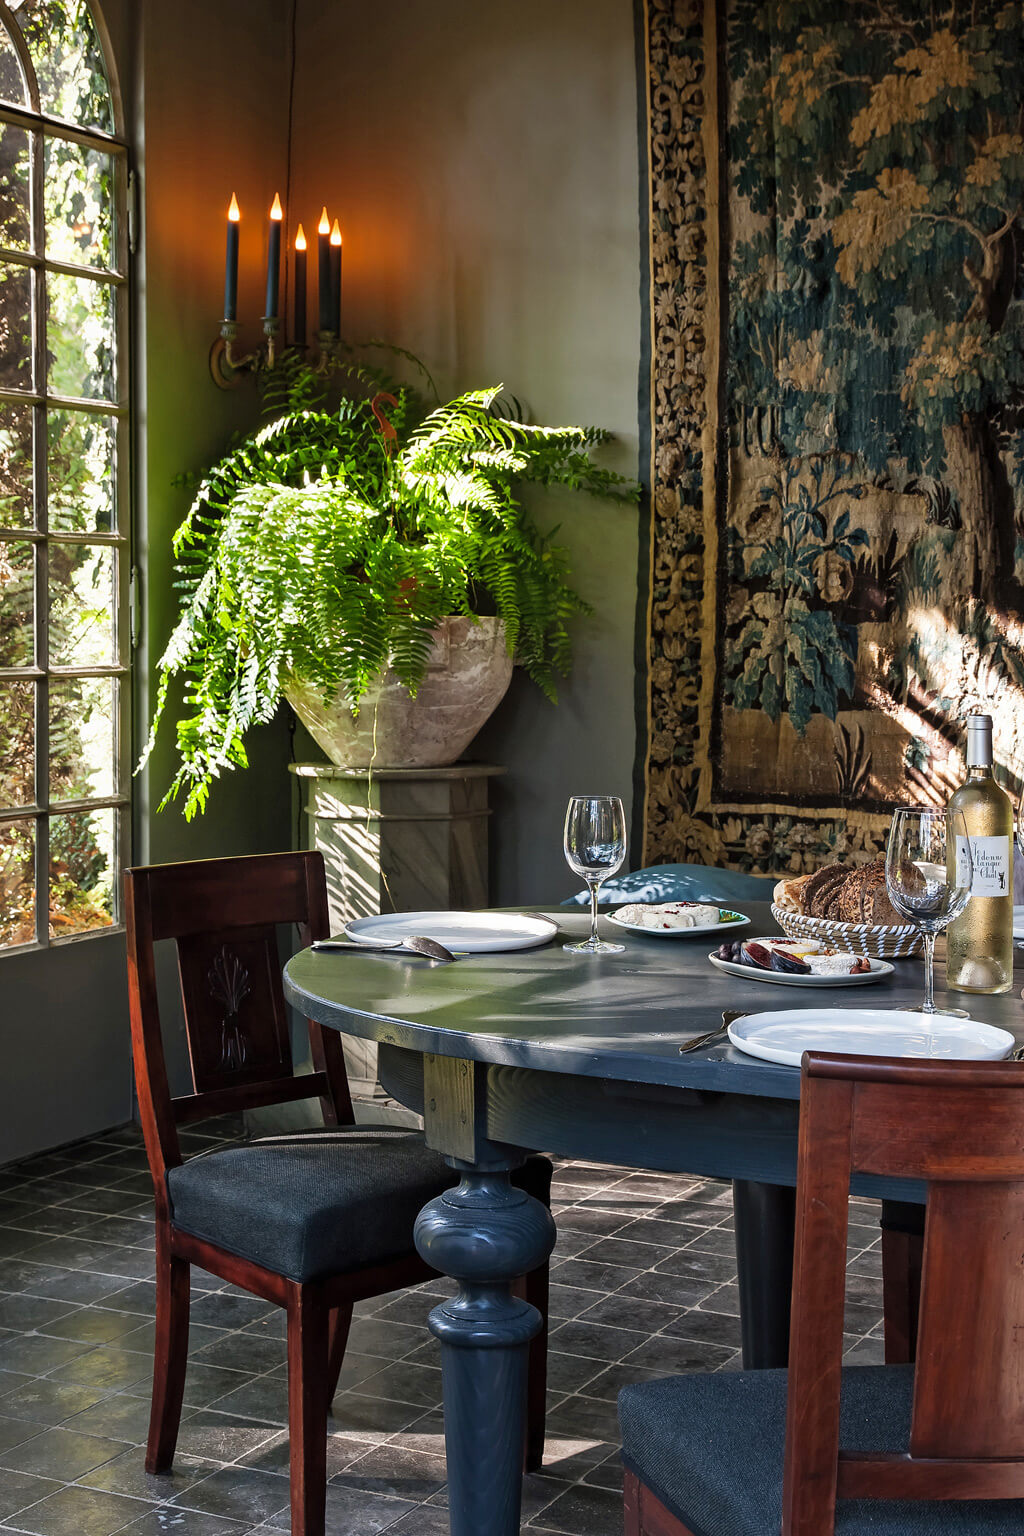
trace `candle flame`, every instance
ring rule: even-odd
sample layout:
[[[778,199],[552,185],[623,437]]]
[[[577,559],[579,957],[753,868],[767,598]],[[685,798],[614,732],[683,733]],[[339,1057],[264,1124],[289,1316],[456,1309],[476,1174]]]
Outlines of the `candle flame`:
[[[240,211],[236,196],[233,192],[232,195],[227,216],[230,221],[237,223],[240,219]]]
[[[338,219],[336,218],[333,223],[330,236],[330,245],[340,247],[342,244],[342,238]]]
[[[281,221],[283,218],[283,210],[279,194],[276,194],[270,211],[270,218],[275,221]]]
[[[326,207],[324,205],[318,226],[318,233],[322,235],[328,234],[330,227],[330,223]]]
[[[307,241],[302,224],[300,222],[295,238],[295,250],[305,252],[307,248]]]

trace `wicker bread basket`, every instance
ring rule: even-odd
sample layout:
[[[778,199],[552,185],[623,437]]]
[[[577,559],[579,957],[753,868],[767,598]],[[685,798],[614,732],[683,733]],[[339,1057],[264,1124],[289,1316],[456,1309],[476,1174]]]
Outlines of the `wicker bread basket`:
[[[866,925],[804,915],[772,904],[772,916],[788,937],[818,940],[841,951],[886,960],[911,956],[923,949],[923,937],[914,925]]]

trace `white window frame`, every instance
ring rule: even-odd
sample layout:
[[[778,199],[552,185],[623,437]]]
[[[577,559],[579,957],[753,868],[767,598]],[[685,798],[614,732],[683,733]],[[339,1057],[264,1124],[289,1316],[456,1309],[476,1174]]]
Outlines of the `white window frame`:
[[[0,529],[0,541],[34,546],[35,665],[0,669],[0,682],[30,681],[35,684],[35,800],[31,805],[0,808],[0,824],[34,821],[35,940],[0,946],[0,957],[85,941],[123,929],[120,872],[129,860],[130,836],[131,730],[130,644],[131,518],[130,422],[129,159],[108,37],[95,5],[90,5],[105,68],[115,133],[77,126],[42,111],[34,67],[17,23],[4,0],[0,0],[0,24],[17,52],[28,89],[28,107],[0,101],[0,122],[26,130],[30,146],[30,252],[0,246],[0,262],[32,272],[32,337],[34,385],[33,391],[0,390],[0,405],[32,406],[33,414],[33,527]],[[114,290],[114,339],[117,400],[92,400],[49,391],[46,362],[46,278],[50,272],[99,280]],[[112,168],[113,266],[106,268],[47,259],[43,189],[45,137],[62,139],[110,155]],[[48,529],[47,421],[49,409],[68,410],[112,418],[115,425],[115,531],[78,534]],[[59,543],[111,548],[115,562],[114,613],[115,659],[112,665],[84,667],[50,665],[49,655],[48,551]],[[71,801],[50,801],[49,682],[110,677],[116,685],[117,703],[113,749],[116,794]],[[50,938],[49,826],[52,817],[99,810],[114,811],[114,848],[111,892],[113,924],[61,937]]]

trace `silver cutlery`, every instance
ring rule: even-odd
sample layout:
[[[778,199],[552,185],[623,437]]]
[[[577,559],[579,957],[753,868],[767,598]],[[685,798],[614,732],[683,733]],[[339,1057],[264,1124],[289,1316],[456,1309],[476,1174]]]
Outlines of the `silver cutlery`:
[[[378,942],[372,945],[357,943],[344,939],[330,939],[313,941],[310,947],[316,952],[347,953],[388,953],[412,951],[440,963],[450,963],[456,960],[457,956],[440,943],[426,936],[411,935],[402,939],[389,942]]]
[[[706,1048],[721,1041],[726,1038],[728,1029],[731,1023],[737,1019],[744,1016],[741,1011],[726,1010],[723,1014],[723,1023],[714,1029],[692,1039],[678,1048],[681,1054],[685,1054]]]

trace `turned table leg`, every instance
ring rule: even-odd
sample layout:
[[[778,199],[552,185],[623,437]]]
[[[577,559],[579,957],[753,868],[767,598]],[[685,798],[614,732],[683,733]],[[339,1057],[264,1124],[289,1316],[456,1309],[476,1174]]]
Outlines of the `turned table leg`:
[[[427,1204],[414,1227],[417,1250],[431,1267],[457,1280],[459,1293],[430,1312],[429,1327],[442,1345],[442,1370],[451,1536],[519,1536],[528,1346],[543,1324],[538,1309],[512,1294],[512,1280],[543,1265],[552,1250],[556,1230],[550,1214],[540,1202],[509,1184],[509,1167],[472,1166],[451,1157],[447,1159],[461,1172],[461,1184]]]

